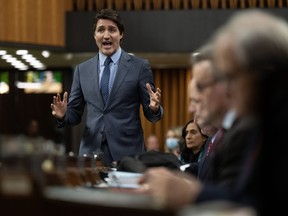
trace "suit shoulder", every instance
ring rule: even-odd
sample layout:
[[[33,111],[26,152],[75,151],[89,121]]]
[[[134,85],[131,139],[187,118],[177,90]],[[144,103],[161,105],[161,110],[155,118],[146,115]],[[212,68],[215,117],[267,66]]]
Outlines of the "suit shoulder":
[[[91,64],[96,61],[96,57],[98,56],[94,56],[82,62],[77,65],[79,67],[87,66]]]
[[[129,54],[131,53],[127,54],[129,55],[131,59],[135,61],[148,62],[148,60],[144,58],[137,56],[133,54]]]

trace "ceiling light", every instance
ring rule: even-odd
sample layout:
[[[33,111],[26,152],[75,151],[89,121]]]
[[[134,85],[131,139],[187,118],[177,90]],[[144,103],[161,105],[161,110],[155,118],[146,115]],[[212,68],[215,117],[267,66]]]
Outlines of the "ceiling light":
[[[16,53],[18,55],[27,55],[28,53],[28,51],[26,50],[17,50]]]
[[[48,58],[50,56],[50,52],[46,50],[43,50],[45,51],[41,51],[43,52],[41,53],[43,57]]]
[[[4,56],[3,54],[1,58],[5,60],[10,59],[8,58],[12,58],[12,55],[8,54],[5,54]]]
[[[0,50],[0,55],[6,55],[7,53],[7,51],[5,50]]]

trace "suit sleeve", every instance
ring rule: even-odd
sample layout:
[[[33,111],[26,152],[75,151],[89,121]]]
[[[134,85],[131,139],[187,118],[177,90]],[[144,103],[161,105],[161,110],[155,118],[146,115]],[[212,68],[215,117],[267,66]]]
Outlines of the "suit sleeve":
[[[160,104],[160,107],[158,113],[153,113],[149,106],[150,102],[150,98],[149,93],[146,87],[146,83],[149,83],[153,91],[155,91],[155,87],[153,75],[149,62],[147,60],[143,60],[143,62],[140,73],[140,79],[139,79],[141,103],[142,103],[143,111],[144,115],[149,121],[154,123],[160,120],[163,116],[163,108]]]
[[[79,66],[76,66],[75,71],[74,69],[73,81],[70,94],[69,97],[67,106],[67,110],[64,118],[63,121],[57,120],[56,119],[57,125],[58,127],[62,127],[66,125],[76,125],[80,123],[82,118],[83,112],[84,112],[85,102],[81,86],[80,77],[80,73]]]

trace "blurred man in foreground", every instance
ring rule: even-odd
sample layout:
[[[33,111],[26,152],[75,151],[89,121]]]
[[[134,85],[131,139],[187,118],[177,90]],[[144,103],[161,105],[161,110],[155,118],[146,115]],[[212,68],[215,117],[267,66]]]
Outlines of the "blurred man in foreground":
[[[140,181],[145,187],[146,192],[170,207],[179,208],[188,204],[204,202],[215,200],[227,200],[254,207],[262,215],[267,207],[262,191],[268,187],[277,188],[277,185],[262,186],[261,182],[264,176],[262,171],[267,167],[263,158],[268,158],[272,154],[266,152],[266,146],[271,146],[273,141],[280,145],[284,135],[274,128],[285,119],[287,123],[287,114],[284,110],[283,105],[287,110],[287,103],[283,102],[283,98],[288,98],[287,82],[288,60],[288,24],[280,18],[271,15],[267,13],[255,10],[247,10],[232,17],[214,36],[212,40],[213,48],[213,63],[215,68],[214,72],[218,82],[225,82],[233,99],[231,102],[235,108],[236,115],[246,120],[241,123],[241,132],[246,130],[245,137],[240,135],[239,138],[246,138],[246,142],[236,145],[229,139],[223,143],[218,152],[224,159],[216,156],[217,160],[213,160],[214,173],[223,173],[223,168],[231,163],[227,158],[232,160],[239,156],[242,161],[241,166],[231,170],[238,173],[232,183],[227,184],[218,177],[215,181],[204,185],[193,177],[182,173],[170,172],[163,168],[153,169],[148,170]],[[266,121],[266,115],[274,111],[279,118],[273,117],[273,120]],[[226,158],[222,150],[231,155]],[[236,133],[228,135],[237,139]],[[265,178],[271,179],[270,174],[266,173]],[[271,89],[272,83],[278,88]]]

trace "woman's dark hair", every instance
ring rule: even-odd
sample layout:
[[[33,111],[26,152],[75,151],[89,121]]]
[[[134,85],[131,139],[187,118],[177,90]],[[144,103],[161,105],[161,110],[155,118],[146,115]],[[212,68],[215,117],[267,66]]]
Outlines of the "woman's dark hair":
[[[191,120],[189,121],[188,121],[182,129],[182,142],[183,140],[182,149],[180,151],[182,159],[184,163],[188,163],[190,162],[190,158],[193,151],[192,150],[187,148],[186,143],[186,138],[185,140],[186,134],[186,130],[187,126],[191,123],[194,123],[197,127],[202,136],[204,136],[207,140],[208,136],[202,133],[201,129],[197,123],[195,122],[193,121],[195,120]]]
[[[185,141],[186,134],[186,130],[187,126],[191,123],[194,123],[196,125],[200,132],[202,136],[206,137],[207,139],[208,136],[202,133],[201,129],[197,123],[195,122],[193,121],[195,120],[192,120],[188,121],[182,129],[182,137]]]
[[[105,19],[113,21],[117,26],[121,34],[123,34],[125,29],[121,19],[119,15],[115,10],[109,9],[103,9],[99,11],[94,18],[93,32],[95,32],[97,23],[100,19]]]

